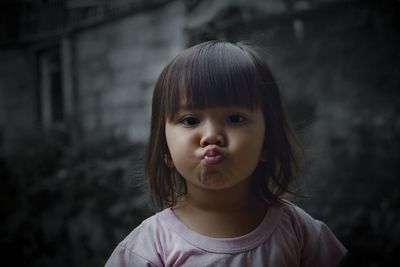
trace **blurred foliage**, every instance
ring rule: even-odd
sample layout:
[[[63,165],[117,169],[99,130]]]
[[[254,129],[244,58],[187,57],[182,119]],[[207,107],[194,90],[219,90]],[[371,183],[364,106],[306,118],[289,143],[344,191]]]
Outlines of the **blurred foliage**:
[[[112,141],[99,144],[83,144],[70,146],[59,138],[49,137],[42,140],[22,145],[16,153],[0,160],[0,173],[2,178],[1,195],[1,215],[4,219],[1,228],[1,244],[5,257],[3,261],[4,266],[103,266],[115,246],[137,225],[151,213],[146,203],[148,199],[143,188],[142,169],[144,145],[128,145],[121,142]]]

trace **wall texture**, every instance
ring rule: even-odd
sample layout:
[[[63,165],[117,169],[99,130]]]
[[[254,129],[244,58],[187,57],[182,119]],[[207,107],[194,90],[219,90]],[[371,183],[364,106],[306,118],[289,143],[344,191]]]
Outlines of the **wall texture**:
[[[155,82],[164,65],[176,55],[185,46],[184,28],[184,7],[180,1],[176,1],[159,9],[141,13],[107,24],[79,32],[73,35],[74,50],[75,52],[73,69],[75,73],[78,103],[77,112],[84,136],[88,138],[97,137],[103,138],[107,137],[126,138],[134,142],[144,142],[147,138],[150,117],[151,97]]]
[[[36,142],[44,132],[56,133],[72,137],[76,141],[97,141],[107,139],[124,139],[136,143],[144,143],[147,139],[150,116],[151,98],[154,84],[164,65],[185,47],[186,41],[184,32],[185,10],[183,1],[170,1],[158,6],[125,14],[94,24],[85,24],[59,34],[49,35],[46,39],[39,35],[32,40],[23,42],[22,45],[0,50],[0,149],[6,151],[11,151],[20,143],[32,139],[28,142]],[[53,84],[58,82],[58,78],[52,76],[51,66],[46,57],[49,53],[59,58],[60,88],[62,96],[56,96],[63,106],[55,107],[52,98]],[[63,113],[63,121],[54,123],[52,117],[55,111]]]

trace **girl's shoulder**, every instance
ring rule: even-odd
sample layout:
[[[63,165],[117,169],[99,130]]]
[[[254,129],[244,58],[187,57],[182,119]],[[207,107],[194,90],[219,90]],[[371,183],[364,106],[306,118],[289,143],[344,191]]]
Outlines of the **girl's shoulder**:
[[[161,244],[165,243],[161,240],[166,240],[169,238],[165,235],[169,232],[165,230],[165,226],[160,217],[163,212],[159,212],[146,219],[126,236],[117,246],[107,262],[106,267],[110,266],[162,266],[162,262],[161,258],[157,256],[162,249]]]
[[[288,201],[284,201],[280,206],[282,213],[279,227],[282,232],[293,233],[298,241],[300,252],[302,256],[302,261],[310,264],[305,264],[305,266],[336,266],[337,264],[347,252],[347,250],[343,245],[336,237],[327,225],[323,222],[314,218],[300,207]]]
[[[165,210],[154,214],[141,222],[137,227],[130,232],[120,244],[125,244],[123,245],[129,248],[132,248],[138,243],[137,240],[143,240],[143,242],[147,242],[155,237],[159,239],[160,238],[165,238],[166,231],[165,230],[165,224],[162,218],[162,214],[167,211]]]
[[[278,208],[281,209],[281,216],[280,220],[279,227],[284,229],[285,231],[294,233],[302,245],[306,242],[311,243],[317,243],[323,229],[328,227],[321,221],[314,218],[304,210],[298,206],[286,200],[285,200],[280,203]]]
[[[286,218],[291,220],[294,224],[302,225],[315,228],[315,230],[319,231],[322,222],[314,218],[308,213],[304,210],[298,206],[287,200],[283,200],[279,208],[282,209],[282,213],[285,219],[285,215],[287,217]]]

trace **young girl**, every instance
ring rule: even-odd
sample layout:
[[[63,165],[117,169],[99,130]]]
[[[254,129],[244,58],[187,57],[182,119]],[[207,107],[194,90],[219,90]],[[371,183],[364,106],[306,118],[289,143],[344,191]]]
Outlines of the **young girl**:
[[[237,44],[221,41],[209,41],[184,50],[164,68],[157,82],[153,97],[150,138],[146,166],[146,175],[151,189],[163,210],[144,221],[117,246],[106,264],[113,267],[132,266],[302,266],[336,266],[345,255],[346,250],[325,224],[312,218],[300,208],[283,199],[283,195],[292,192],[291,185],[301,166],[298,145],[285,117],[277,85],[268,67],[254,51],[244,44]]]

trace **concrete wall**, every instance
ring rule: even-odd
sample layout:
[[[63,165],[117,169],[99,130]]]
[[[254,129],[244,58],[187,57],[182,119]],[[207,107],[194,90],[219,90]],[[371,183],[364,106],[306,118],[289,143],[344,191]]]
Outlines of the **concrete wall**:
[[[0,151],[11,151],[20,143],[29,139],[33,142],[45,132],[66,132],[81,141],[94,141],[111,138],[122,138],[134,142],[146,142],[148,133],[150,117],[151,98],[155,82],[162,69],[186,44],[184,29],[185,9],[182,1],[174,1],[159,7],[142,11],[67,33],[55,38],[39,40],[11,49],[0,49]],[[55,123],[51,119],[52,111],[45,107],[51,105],[50,95],[43,92],[44,83],[49,77],[42,78],[43,67],[39,63],[48,49],[54,49],[59,52],[63,97],[64,121]]]
[[[149,127],[151,100],[152,93],[155,82],[163,67],[169,61],[185,46],[185,40],[183,31],[184,21],[184,8],[181,1],[175,1],[159,9],[140,13],[106,24],[75,33],[72,38],[75,50],[73,71],[76,78],[76,86],[78,93],[77,113],[84,137],[88,139],[109,137],[126,138],[134,142],[144,142],[147,138]]]

